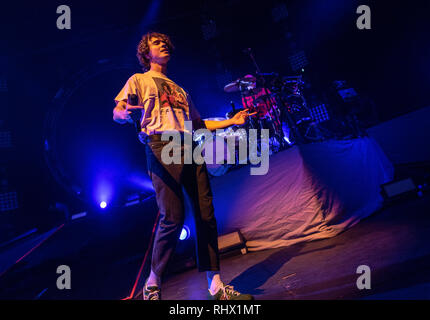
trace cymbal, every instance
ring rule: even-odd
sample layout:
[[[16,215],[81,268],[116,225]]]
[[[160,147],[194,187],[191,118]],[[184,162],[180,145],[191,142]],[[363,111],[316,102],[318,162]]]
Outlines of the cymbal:
[[[282,80],[286,83],[295,83],[295,82],[299,83],[303,82],[302,80],[302,76],[300,75],[298,76],[291,76],[283,77]]]
[[[295,79],[302,78],[302,75],[298,75],[294,76],[284,76],[283,79]]]
[[[224,87],[224,91],[228,93],[230,93],[240,91],[240,89],[237,83],[235,82],[233,82],[228,84]]]
[[[224,87],[224,91],[229,93],[234,92],[242,91],[246,90],[249,86],[252,86],[256,84],[256,79],[253,77],[244,77],[236,80],[228,84]]]

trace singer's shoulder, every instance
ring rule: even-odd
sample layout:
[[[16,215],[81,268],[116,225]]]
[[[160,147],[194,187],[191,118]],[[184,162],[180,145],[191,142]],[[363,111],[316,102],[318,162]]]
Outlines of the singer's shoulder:
[[[130,76],[129,80],[130,79],[136,80],[141,79],[148,76],[147,73],[147,72],[143,73],[135,73],[131,76]]]
[[[152,76],[146,72],[144,73],[136,73],[129,77],[128,81],[130,82],[131,81],[135,83],[136,85],[140,84],[141,85],[147,85],[151,84]]]
[[[136,73],[131,76],[130,79],[137,80],[146,80],[156,78],[163,78],[171,81],[168,77],[164,75],[164,74],[149,70],[143,73]]]

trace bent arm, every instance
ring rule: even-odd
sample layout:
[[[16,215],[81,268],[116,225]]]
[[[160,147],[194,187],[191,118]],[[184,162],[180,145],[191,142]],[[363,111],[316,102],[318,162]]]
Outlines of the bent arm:
[[[234,124],[233,120],[232,119],[228,119],[226,120],[216,121],[212,121],[208,120],[204,121],[204,123],[207,129],[211,131],[213,131],[217,129],[223,129],[228,127]]]

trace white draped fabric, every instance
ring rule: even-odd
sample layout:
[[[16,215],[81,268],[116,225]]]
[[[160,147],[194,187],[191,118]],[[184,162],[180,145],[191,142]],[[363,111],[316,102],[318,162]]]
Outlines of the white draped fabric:
[[[291,245],[296,243],[332,237],[354,225],[380,208],[382,204],[382,198],[380,194],[380,185],[393,179],[393,167],[375,141],[369,137],[351,140],[335,141],[328,141],[299,146],[275,154],[270,157],[268,174],[259,176],[250,175],[250,167],[246,166],[211,180],[214,197],[215,213],[218,221],[219,235],[238,230],[244,235],[249,250],[254,251]]]

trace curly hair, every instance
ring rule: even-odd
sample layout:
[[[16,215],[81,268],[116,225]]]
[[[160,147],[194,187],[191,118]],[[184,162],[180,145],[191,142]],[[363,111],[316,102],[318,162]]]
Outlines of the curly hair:
[[[138,59],[140,64],[143,68],[143,71],[146,71],[150,69],[150,59],[147,58],[146,55],[149,54],[150,49],[149,46],[149,40],[153,37],[155,37],[165,41],[166,44],[170,53],[172,53],[174,49],[174,47],[170,39],[167,35],[161,33],[155,32],[149,32],[145,34],[144,34],[137,47],[137,53],[136,55]]]

